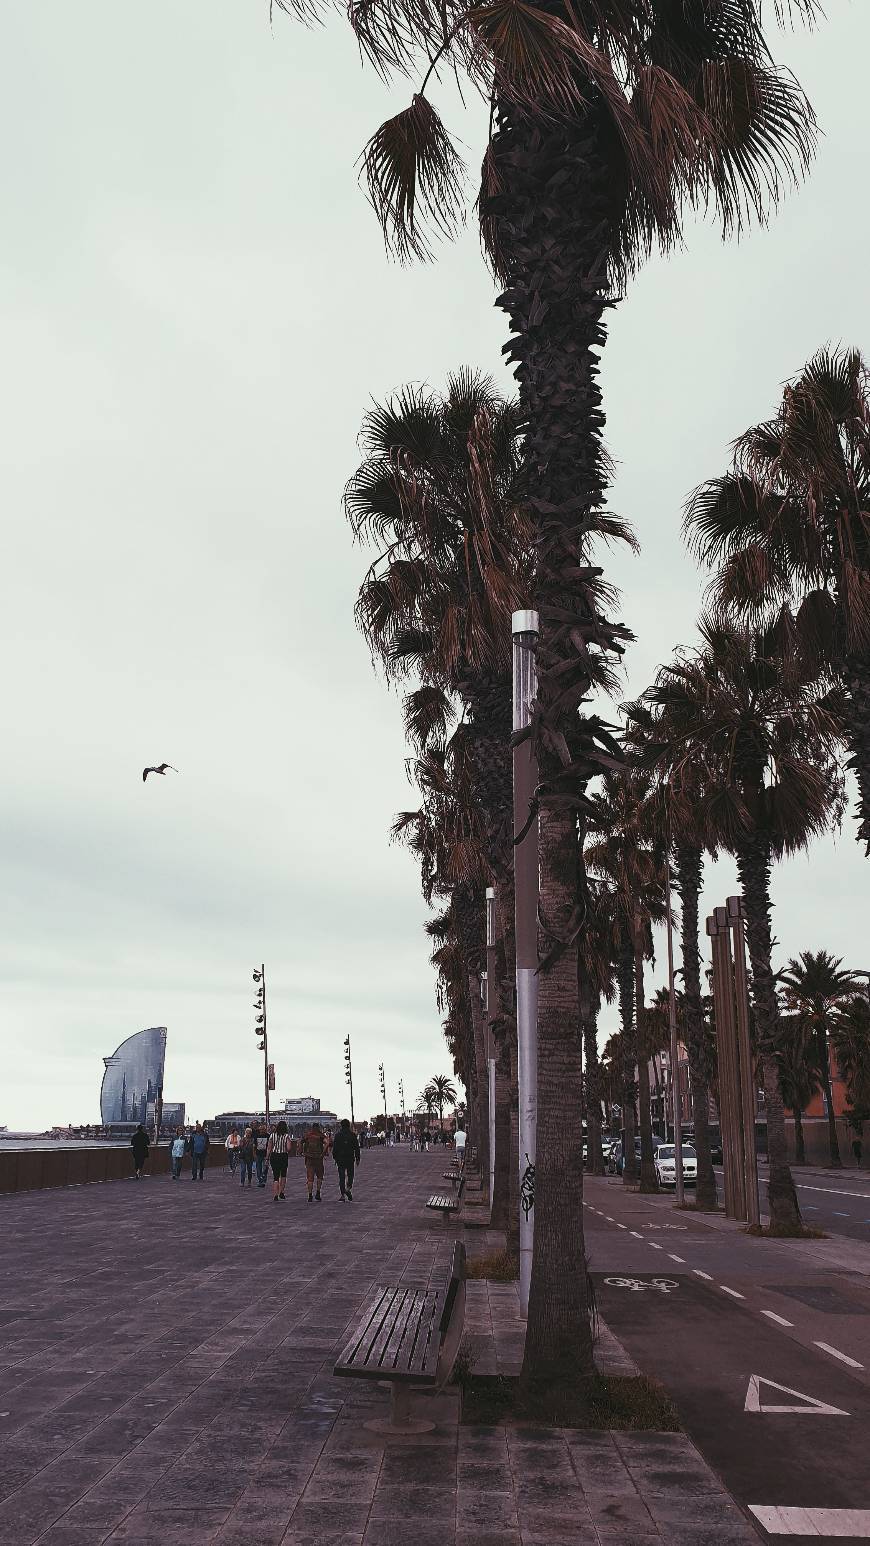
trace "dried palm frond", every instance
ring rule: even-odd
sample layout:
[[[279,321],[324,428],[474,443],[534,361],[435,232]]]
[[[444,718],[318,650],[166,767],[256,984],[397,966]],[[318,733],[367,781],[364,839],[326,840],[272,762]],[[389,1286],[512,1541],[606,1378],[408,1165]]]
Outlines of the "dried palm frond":
[[[452,235],[463,219],[463,190],[465,167],[437,112],[424,96],[415,93],[410,106],[384,123],[370,140],[362,156],[370,200],[380,220],[386,245],[404,262],[411,258],[428,259],[433,255],[427,224],[435,235]]]

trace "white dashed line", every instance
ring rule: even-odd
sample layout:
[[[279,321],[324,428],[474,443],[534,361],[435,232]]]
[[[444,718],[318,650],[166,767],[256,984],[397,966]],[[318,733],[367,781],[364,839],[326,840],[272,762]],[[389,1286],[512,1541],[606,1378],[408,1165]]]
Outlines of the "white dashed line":
[[[692,1269],[694,1274],[707,1281],[712,1281],[712,1275],[709,1274],[699,1269]]]
[[[620,1224],[617,1220],[616,1226],[622,1230],[626,1230],[627,1228],[628,1227],[621,1223]]]
[[[639,1232],[635,1231],[630,1231],[632,1236],[637,1239],[643,1239],[644,1237]]]
[[[761,1313],[768,1318],[780,1325],[789,1328],[793,1328],[794,1323],[790,1322],[776,1313],[769,1310],[762,1310]]]
[[[864,1367],[861,1363],[824,1342],[816,1340],[815,1345],[844,1363],[850,1367],[860,1369]]]
[[[673,1253],[669,1253],[670,1259],[681,1264],[685,1264],[685,1259]]]
[[[663,1249],[658,1243],[651,1241],[646,1242],[651,1246],[649,1247],[659,1250]]]
[[[606,1221],[613,1223],[614,1219],[610,1216],[604,1216],[606,1219]]]
[[[722,1291],[737,1299],[744,1300],[745,1296],[738,1292],[724,1285],[719,1285]]]

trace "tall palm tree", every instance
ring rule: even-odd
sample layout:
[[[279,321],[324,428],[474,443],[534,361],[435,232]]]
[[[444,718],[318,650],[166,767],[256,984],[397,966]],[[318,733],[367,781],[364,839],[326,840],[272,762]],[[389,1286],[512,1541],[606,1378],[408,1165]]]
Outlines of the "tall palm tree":
[[[842,958],[834,958],[825,950],[817,952],[801,952],[798,959],[790,958],[787,968],[779,973],[779,981],[783,988],[787,1006],[809,1025],[816,1040],[816,1061],[827,1110],[830,1162],[835,1169],[842,1167],[831,1086],[829,1049],[830,1017],[834,1008],[859,991],[860,981],[851,972],[842,969]]]
[[[792,1110],[794,1119],[796,1164],[803,1165],[806,1161],[802,1118],[803,1112],[820,1087],[817,1059],[818,1047],[814,1029],[804,1017],[794,1014],[781,1016],[778,1059],[784,1103]]]
[[[592,586],[588,531],[603,507],[607,473],[598,367],[607,314],[625,275],[640,264],[655,241],[667,248],[680,239],[684,204],[713,205],[726,232],[764,214],[785,184],[808,166],[814,141],[812,111],[790,77],[771,66],[758,0],[730,0],[727,5],[650,4],[648,0],[582,0],[545,7],[492,0],[469,8],[447,0],[385,0],[380,5],[352,4],[348,14],[361,47],[383,76],[415,72],[421,56],[430,62],[410,105],[383,125],[366,147],[367,184],[386,236],[402,256],[428,255],[431,230],[451,230],[462,212],[462,169],[456,150],[425,90],[440,68],[464,73],[491,100],[491,125],[479,203],[484,241],[503,287],[498,303],[508,314],[511,337],[507,353],[515,367],[527,437],[529,507],[534,516],[540,634],[538,702],[533,724],[540,772],[541,969],[538,1005],[538,1145],[536,1155],[535,1248],[522,1381],[557,1391],[593,1370],[585,1276],[574,1269],[583,1254],[582,1171],[569,1106],[580,1075],[577,1047],[577,946],[586,892],[577,858],[577,827],[588,781],[615,752],[603,726],[577,714],[601,665],[619,654],[628,632],[607,617]],[[290,13],[319,15],[322,0],[277,0]],[[817,0],[795,0],[795,9],[811,17]]]
[[[439,1076],[432,1077],[428,1086],[432,1091],[438,1108],[440,1128],[443,1132],[443,1112],[445,1104],[456,1106],[457,1098],[457,1090],[449,1076]]]
[[[662,670],[644,698],[660,713],[660,736],[680,749],[674,760],[678,776],[683,765],[695,763],[703,771],[702,820],[723,848],[735,855],[747,913],[747,932],[753,983],[753,1004],[765,1089],[770,1170],[768,1194],[773,1227],[783,1233],[800,1229],[800,1213],[788,1162],[778,1063],[778,1007],[771,959],[770,878],[772,864],[783,855],[804,849],[842,810],[843,778],[836,761],[842,720],[837,705],[819,691],[813,673],[801,674],[800,663],[784,664],[773,638],[738,624],[705,616],[700,620],[701,647],[682,652]]]
[[[651,776],[641,770],[627,770],[607,773],[588,820],[592,835],[586,846],[585,857],[588,870],[609,883],[614,906],[613,923],[626,1065],[625,1100],[625,1158],[624,1179],[628,1185],[635,1180],[634,1139],[631,1122],[634,1079],[637,1070],[641,1152],[640,1191],[658,1191],[652,1137],[648,1057],[644,1053],[647,1038],[644,987],[644,959],[652,954],[651,925],[665,916],[661,882],[664,853],[654,820]],[[634,1001],[633,1035],[629,1006]]]
[[[699,488],[688,503],[685,529],[704,563],[721,566],[712,586],[718,604],[763,625],[779,616],[788,641],[803,649],[821,670],[830,670],[844,688],[850,752],[859,787],[859,838],[870,852],[870,374],[858,350],[821,350],[786,388],[774,419],[747,430],[736,443],[731,471]]]

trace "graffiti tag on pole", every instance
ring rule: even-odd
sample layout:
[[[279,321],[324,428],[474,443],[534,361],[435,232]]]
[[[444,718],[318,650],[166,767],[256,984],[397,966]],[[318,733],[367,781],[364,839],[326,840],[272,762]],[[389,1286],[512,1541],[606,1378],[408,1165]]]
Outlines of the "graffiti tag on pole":
[[[525,1219],[528,1220],[530,1213],[534,1206],[535,1198],[535,1167],[527,1153],[527,1165],[521,1180],[520,1201]]]

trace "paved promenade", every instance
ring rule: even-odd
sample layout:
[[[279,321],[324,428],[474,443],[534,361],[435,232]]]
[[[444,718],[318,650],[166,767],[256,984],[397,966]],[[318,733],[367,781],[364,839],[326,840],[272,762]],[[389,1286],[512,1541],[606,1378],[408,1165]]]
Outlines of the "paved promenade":
[[[365,1431],[364,1418],[387,1413],[388,1394],[373,1383],[335,1380],[330,1372],[347,1327],[373,1281],[442,1279],[455,1231],[426,1215],[422,1204],[440,1178],[445,1156],[396,1150],[365,1153],[352,1205],[341,1205],[330,1165],[322,1205],[307,1205],[301,1163],[292,1163],[286,1204],[215,1171],[201,1184],[159,1178],[13,1196],[0,1200],[0,1258],[4,1284],[0,1335],[0,1546],[94,1546],[107,1541],[151,1546],[477,1546],[649,1546],[662,1539],[678,1546],[731,1546],[757,1538],[683,1435],[621,1435],[459,1428],[457,1394],[420,1398],[437,1429],[422,1439],[385,1440]],[[498,1318],[499,1359],[516,1356],[518,1330],[507,1292],[472,1284],[468,1326],[486,1362],[486,1326]]]

